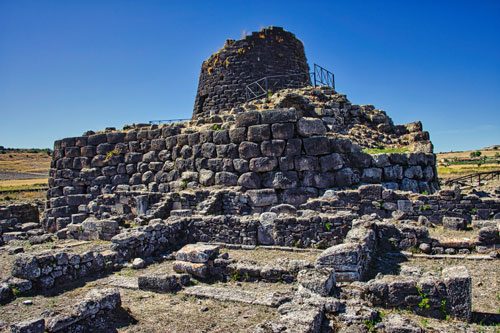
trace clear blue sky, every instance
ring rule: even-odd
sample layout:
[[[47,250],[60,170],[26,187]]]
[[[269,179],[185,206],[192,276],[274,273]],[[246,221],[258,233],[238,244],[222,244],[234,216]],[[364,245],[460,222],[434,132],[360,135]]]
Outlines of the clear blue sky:
[[[226,38],[238,39],[245,31],[250,32],[270,25],[281,26],[294,33],[304,42],[309,63],[317,62],[335,72],[338,91],[346,94],[354,104],[370,104],[387,111],[397,124],[421,119],[425,129],[429,130],[437,151],[470,149],[500,143],[500,0],[457,1],[268,1],[153,1],[101,0],[97,1],[0,0],[0,145],[11,147],[52,147],[54,139],[79,135],[87,130],[148,121],[154,119],[190,118],[201,62],[223,45]]]

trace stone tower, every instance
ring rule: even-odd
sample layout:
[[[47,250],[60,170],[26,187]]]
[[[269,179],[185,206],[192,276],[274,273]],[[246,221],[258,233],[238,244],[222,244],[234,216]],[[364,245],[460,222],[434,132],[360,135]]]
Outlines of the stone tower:
[[[269,27],[253,33],[240,40],[227,40],[223,48],[208,58],[202,65],[193,113],[193,120],[207,114],[211,111],[228,110],[241,103],[246,101],[245,86],[266,76],[286,75],[280,83],[280,88],[289,87],[300,87],[310,85],[309,69],[302,42],[291,33],[280,27]],[[273,90],[271,86],[268,90]]]

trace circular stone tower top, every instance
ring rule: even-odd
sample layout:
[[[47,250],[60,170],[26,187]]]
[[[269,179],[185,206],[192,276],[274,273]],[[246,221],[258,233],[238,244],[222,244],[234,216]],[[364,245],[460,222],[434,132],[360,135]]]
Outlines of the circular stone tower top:
[[[296,38],[294,34],[286,31],[279,27],[269,27],[253,33],[240,40],[227,40],[223,48],[208,58],[202,65],[193,114],[193,119],[208,115],[211,111],[228,110],[241,103],[246,102],[246,85],[265,77],[274,76],[281,76],[270,81],[267,90],[281,89],[287,87],[300,87],[310,85],[309,69],[302,42]]]

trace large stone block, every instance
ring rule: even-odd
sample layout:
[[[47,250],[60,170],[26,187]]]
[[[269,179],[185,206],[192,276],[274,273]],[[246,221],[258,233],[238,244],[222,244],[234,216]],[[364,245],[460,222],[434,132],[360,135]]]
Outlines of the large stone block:
[[[323,123],[321,119],[315,118],[307,118],[305,117],[298,120],[297,125],[297,129],[299,134],[304,137],[309,137],[315,135],[324,135],[326,132],[326,128]]]
[[[323,136],[315,136],[303,139],[304,149],[305,147],[306,154],[311,155],[325,155],[331,153],[331,150],[330,141],[327,137]]]
[[[246,193],[248,196],[252,205],[257,207],[268,206],[275,204],[279,201],[278,200],[276,193],[274,189],[262,189],[258,190],[248,190]]]
[[[248,141],[255,142],[259,142],[267,140],[269,140],[271,137],[270,125],[266,124],[262,125],[255,125],[248,127],[248,131],[247,135]]]
[[[266,172],[271,171],[277,168],[278,164],[278,161],[276,157],[259,157],[255,158],[252,158],[249,163],[249,167],[250,171],[259,172]]]
[[[267,110],[261,112],[261,120],[262,124],[286,123],[295,123],[298,119],[298,112],[293,109],[284,109],[280,110]]]
[[[173,264],[173,270],[178,273],[185,273],[189,274],[198,278],[204,279],[208,278],[209,274],[209,268],[207,264],[205,263],[194,263],[183,261],[175,261]]]
[[[335,273],[333,269],[329,268],[321,268],[317,269],[308,269],[300,271],[297,276],[297,280],[300,285],[305,288],[321,296],[328,296],[332,293],[335,286]]]
[[[274,123],[276,124],[272,124],[271,128],[272,134],[273,139],[277,139],[286,140],[292,138],[294,135],[295,127],[293,123]]]
[[[139,289],[157,292],[176,292],[182,289],[183,286],[189,285],[190,281],[189,275],[185,274],[152,274],[150,275],[142,275],[138,277],[138,283]]]
[[[256,111],[248,111],[241,113],[236,116],[236,120],[235,122],[237,127],[246,127],[260,124],[260,112]]]
[[[248,160],[252,158],[259,157],[260,155],[260,149],[259,144],[253,142],[245,141],[240,144],[238,149],[240,158]]]
[[[219,246],[199,243],[194,244],[189,244],[180,249],[176,254],[176,260],[189,262],[196,263],[206,263],[211,260],[213,260],[218,256],[220,248]]]
[[[285,141],[283,140],[272,140],[268,141],[263,141],[261,144],[261,151],[263,156],[272,157],[278,157],[282,155],[284,151],[285,147]]]
[[[445,229],[456,230],[465,230],[466,228],[467,223],[465,219],[460,217],[456,217],[444,216],[442,220],[443,226]]]
[[[472,279],[467,269],[463,266],[455,266],[453,267],[448,267],[443,269],[442,274],[446,288],[447,295],[446,300],[446,310],[451,316],[468,321],[471,319],[472,301]]]

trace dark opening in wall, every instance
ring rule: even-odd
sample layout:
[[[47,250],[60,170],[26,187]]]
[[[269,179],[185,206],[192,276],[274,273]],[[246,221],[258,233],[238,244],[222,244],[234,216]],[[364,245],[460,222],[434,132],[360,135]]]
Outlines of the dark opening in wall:
[[[208,96],[209,95],[206,94],[199,96],[198,106],[197,111],[197,113],[199,113],[203,112],[204,103]]]

